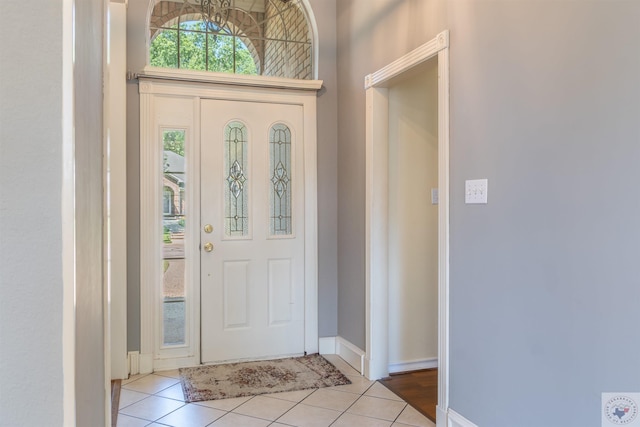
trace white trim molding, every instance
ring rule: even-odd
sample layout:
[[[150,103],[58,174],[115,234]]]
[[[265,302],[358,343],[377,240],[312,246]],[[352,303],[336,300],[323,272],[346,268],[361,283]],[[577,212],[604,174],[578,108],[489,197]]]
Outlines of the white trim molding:
[[[438,217],[438,367],[438,390],[437,427],[446,427],[447,419],[449,379],[448,364],[449,342],[449,168],[449,31],[443,31],[430,41],[365,78],[366,100],[366,239],[365,246],[366,268],[365,272],[366,288],[366,353],[364,374],[370,379],[384,378],[389,375],[388,346],[388,294],[389,290],[388,275],[388,182],[389,112],[388,87],[406,72],[413,72],[430,58],[438,58],[438,170],[439,192]]]
[[[335,354],[339,355],[340,357],[355,369],[361,374],[365,373],[364,372],[364,368],[365,352],[361,349],[355,345],[339,336],[335,338],[336,345],[336,349]]]
[[[205,83],[229,85],[286,89],[316,91],[322,87],[322,80],[305,80],[276,77],[259,76],[236,74],[211,72],[182,69],[174,69],[146,66],[138,77],[162,80]]]
[[[449,408],[448,415],[448,422],[447,427],[480,427],[475,424],[453,410]]]
[[[413,371],[427,369],[431,369],[438,368],[438,358],[436,357],[431,358],[401,362],[395,362],[389,363],[388,370],[390,374],[397,373]]]

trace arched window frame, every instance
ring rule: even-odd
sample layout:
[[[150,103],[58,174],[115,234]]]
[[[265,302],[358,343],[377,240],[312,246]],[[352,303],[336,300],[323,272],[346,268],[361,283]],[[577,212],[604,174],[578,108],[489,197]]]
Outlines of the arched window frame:
[[[319,42],[318,31],[315,15],[310,5],[309,0],[292,0],[297,4],[304,15],[306,20],[310,43],[310,52],[311,63],[309,80],[316,80],[318,77]],[[146,43],[146,63],[148,68],[150,62],[150,48],[152,39],[151,32],[151,19],[155,5],[163,0],[149,0],[149,4],[147,9],[145,34],[147,34]],[[249,46],[254,44],[245,42],[253,57],[254,53]],[[256,65],[262,68],[262,63]]]

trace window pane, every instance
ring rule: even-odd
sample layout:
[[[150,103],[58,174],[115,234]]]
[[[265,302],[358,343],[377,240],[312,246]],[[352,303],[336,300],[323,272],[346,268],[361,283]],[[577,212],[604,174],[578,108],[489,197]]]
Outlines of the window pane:
[[[225,185],[225,234],[230,237],[245,236],[249,235],[248,200],[249,195],[247,170],[248,164],[248,151],[247,130],[245,125],[240,122],[232,122],[225,127],[224,157],[225,161],[226,180]]]
[[[206,37],[205,33],[192,31],[184,31],[180,30],[180,68],[195,70],[206,70]]]
[[[270,173],[271,177],[270,204],[270,235],[292,235],[291,183],[291,131],[286,125],[278,124],[272,127],[270,134]]]
[[[159,67],[170,68],[178,68],[178,46],[177,42],[178,38],[178,34],[177,30],[159,30],[158,34],[152,39],[150,50],[150,65]]]
[[[164,130],[163,135],[163,245],[162,249],[163,259],[163,293],[163,344],[168,345],[174,345],[185,344],[185,229],[186,202],[185,198],[186,180],[185,145],[185,130]]]

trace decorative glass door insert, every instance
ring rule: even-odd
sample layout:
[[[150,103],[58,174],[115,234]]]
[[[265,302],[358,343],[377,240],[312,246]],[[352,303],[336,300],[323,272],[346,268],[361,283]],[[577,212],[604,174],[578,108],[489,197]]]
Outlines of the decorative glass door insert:
[[[242,122],[234,121],[226,125],[224,139],[224,153],[226,178],[225,191],[225,237],[241,237],[249,235],[249,204],[248,151],[247,128]]]
[[[270,178],[272,184],[270,190],[270,236],[292,235],[292,171],[291,164],[292,154],[291,131],[285,124],[276,124],[270,130],[269,148],[270,166]]]

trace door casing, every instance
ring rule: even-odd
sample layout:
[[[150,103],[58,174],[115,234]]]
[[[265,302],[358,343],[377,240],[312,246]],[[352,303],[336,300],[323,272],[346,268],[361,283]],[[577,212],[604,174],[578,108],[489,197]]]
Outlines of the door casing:
[[[448,316],[449,304],[449,65],[449,31],[445,30],[428,42],[377,71],[365,77],[366,99],[366,240],[365,244],[366,318],[366,354],[364,363],[365,376],[372,380],[388,376],[388,293],[389,289],[388,276],[388,185],[389,113],[388,86],[399,79],[420,71],[420,65],[437,56],[438,62],[438,169],[439,193],[438,218],[438,387],[437,427],[447,426],[449,367],[448,360],[449,332]]]
[[[188,119],[183,120],[192,131],[192,138],[200,139],[200,100],[207,98],[236,101],[294,104],[302,106],[303,110],[305,221],[304,280],[305,295],[304,299],[305,323],[304,351],[314,353],[318,351],[317,229],[317,124],[316,93],[323,81],[241,76],[240,84],[230,84],[229,75],[178,70],[169,71],[147,67],[139,77],[140,107],[140,265],[141,321],[140,374],[158,370],[197,365],[200,361],[200,330],[199,313],[200,301],[199,286],[193,286],[191,303],[193,316],[191,336],[195,338],[187,350],[181,353],[161,351],[156,325],[159,318],[159,291],[157,283],[161,283],[161,268],[159,250],[161,243],[159,216],[162,201],[159,166],[160,152],[158,141],[160,123],[156,121],[155,100],[173,98],[185,105],[191,105],[193,118],[190,123]],[[194,262],[191,268],[192,274],[199,274],[199,262]],[[182,124],[165,123],[165,126],[178,126]],[[199,224],[199,217],[194,217],[194,224]],[[193,171],[198,177],[200,171]]]

